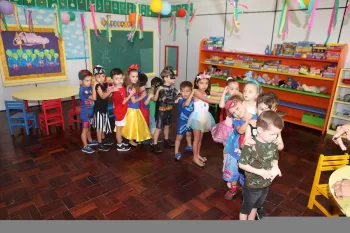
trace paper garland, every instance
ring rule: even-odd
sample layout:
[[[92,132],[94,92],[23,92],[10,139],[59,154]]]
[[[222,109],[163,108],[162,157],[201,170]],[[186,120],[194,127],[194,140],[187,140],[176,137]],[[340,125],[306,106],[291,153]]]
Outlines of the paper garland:
[[[281,36],[283,37],[281,38],[285,38],[285,37],[288,33],[289,11],[288,0],[284,0],[284,2],[281,14],[279,26],[278,31],[278,35]]]
[[[170,21],[170,27],[169,36],[173,31],[173,41],[176,41],[176,12],[172,12],[172,13]]]
[[[128,37],[128,41],[132,43],[134,39],[134,36],[138,28],[139,20],[140,20],[139,17],[140,13],[139,15],[140,11],[139,4],[137,3],[135,3],[136,10],[135,23],[134,27],[131,32],[130,32]]]
[[[327,37],[325,43],[326,44],[327,44],[330,38],[331,33],[332,29],[332,27],[335,27],[337,23],[338,16],[339,4],[339,0],[334,0],[334,5],[332,11],[332,13],[330,21],[327,32]]]
[[[131,26],[130,22],[126,21],[118,21],[110,20],[109,26],[112,27],[118,28],[117,27],[127,28],[131,27]],[[107,23],[107,19],[105,18],[101,18],[101,22],[100,20],[101,25],[105,27]]]
[[[84,15],[82,12],[80,15],[81,23],[82,31],[85,31],[86,27],[85,26],[85,22]]]
[[[30,10],[28,10],[28,22],[27,22],[29,29],[30,32],[33,32],[34,30],[33,22],[32,17],[32,11]]]
[[[160,41],[161,39],[161,15],[162,14],[158,13],[158,37]]]
[[[346,10],[345,15],[350,16],[350,3],[349,3]]]
[[[95,8],[95,4],[90,3],[90,9],[92,16],[93,25],[95,34],[96,37],[98,37],[99,33],[98,35],[98,31],[100,31],[100,30],[97,25],[96,22]]]
[[[310,15],[308,26],[308,30],[311,30],[314,20],[315,14],[316,16],[316,10],[318,5],[318,1],[320,0],[311,0],[309,4],[309,9],[307,13],[307,15]]]
[[[16,3],[12,3],[14,10],[14,17],[16,24],[17,28],[19,28],[22,32],[23,30],[23,29],[18,16],[18,8]]]
[[[230,6],[234,7],[234,12],[232,18],[232,25],[229,31],[231,34],[235,28],[237,32],[240,28],[240,25],[238,17],[239,17],[239,14],[244,12],[243,8],[248,9],[248,6],[243,4],[241,4],[240,5],[239,0],[228,0]]]

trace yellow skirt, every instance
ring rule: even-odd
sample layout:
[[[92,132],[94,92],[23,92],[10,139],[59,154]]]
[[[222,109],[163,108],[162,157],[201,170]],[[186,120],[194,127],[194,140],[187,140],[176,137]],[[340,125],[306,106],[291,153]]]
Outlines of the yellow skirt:
[[[122,136],[127,139],[130,140],[134,140],[138,142],[141,142],[146,140],[151,139],[151,134],[148,125],[141,112],[139,109],[128,108],[126,115],[126,118],[125,125],[122,130]]]

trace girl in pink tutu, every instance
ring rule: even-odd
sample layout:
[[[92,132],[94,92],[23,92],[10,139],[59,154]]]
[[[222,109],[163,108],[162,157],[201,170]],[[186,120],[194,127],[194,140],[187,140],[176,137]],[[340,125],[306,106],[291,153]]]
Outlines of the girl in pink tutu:
[[[232,78],[232,77],[228,77],[226,82],[226,86],[223,93],[222,94],[219,105],[220,108],[225,108],[226,115],[226,119],[222,121],[215,126],[213,127],[211,131],[213,140],[218,143],[222,143],[225,146],[228,137],[232,131],[233,130],[232,117],[228,110],[230,106],[231,102],[229,98],[236,95],[242,95],[239,91],[239,86],[238,81]]]

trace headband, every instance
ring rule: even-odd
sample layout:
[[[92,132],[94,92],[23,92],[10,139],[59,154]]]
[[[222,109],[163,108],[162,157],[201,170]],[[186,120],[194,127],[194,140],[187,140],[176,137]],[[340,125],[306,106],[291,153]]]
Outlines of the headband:
[[[210,81],[211,76],[205,72],[204,72],[196,77],[198,78],[196,79],[209,79]]]
[[[127,72],[130,72],[132,70],[137,70],[138,72],[139,68],[138,64],[132,64],[127,70]]]
[[[93,69],[93,75],[104,74],[106,73],[104,68],[100,65],[96,65]]]
[[[233,78],[232,77],[228,77],[226,81],[233,80]]]
[[[259,94],[260,92],[260,86],[259,82],[255,81],[257,80],[251,79],[248,78],[247,82],[248,80],[247,84],[252,83],[250,84],[255,84],[257,86],[258,92]]]

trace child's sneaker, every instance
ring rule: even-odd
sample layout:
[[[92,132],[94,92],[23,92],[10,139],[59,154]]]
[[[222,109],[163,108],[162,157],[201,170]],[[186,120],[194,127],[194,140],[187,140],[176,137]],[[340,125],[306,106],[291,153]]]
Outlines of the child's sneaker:
[[[186,146],[185,150],[186,148],[186,151],[191,152],[193,152],[193,150],[192,146]]]
[[[127,144],[126,145],[122,143],[123,144],[117,144],[117,151],[129,151],[131,148],[131,146]]]
[[[162,150],[159,146],[158,144],[154,144],[153,147],[153,152],[157,153],[161,153],[162,151]]]
[[[106,151],[106,152],[110,150],[110,149],[111,148],[106,145],[102,143],[100,144],[99,144],[97,148],[98,148],[99,151]]]
[[[82,152],[90,154],[95,152],[93,149],[88,146],[87,146],[83,148],[82,147]]]
[[[236,192],[231,189],[227,191],[224,197],[226,200],[231,200],[235,197],[236,193]]]
[[[170,147],[174,147],[175,145],[176,144],[172,141],[168,139],[164,140],[164,142]]]
[[[104,138],[102,141],[103,144],[107,146],[110,146],[114,144],[114,141],[108,138]]]
[[[258,220],[261,220],[264,216],[264,207],[260,207],[262,208],[258,208],[257,211],[256,218],[254,219]]]
[[[182,155],[181,151],[180,153],[179,151],[176,155],[175,153],[175,159],[179,161],[181,159]]]
[[[91,146],[89,147],[94,146],[98,146],[98,142],[95,140],[90,141],[92,142],[88,142],[88,146]]]

